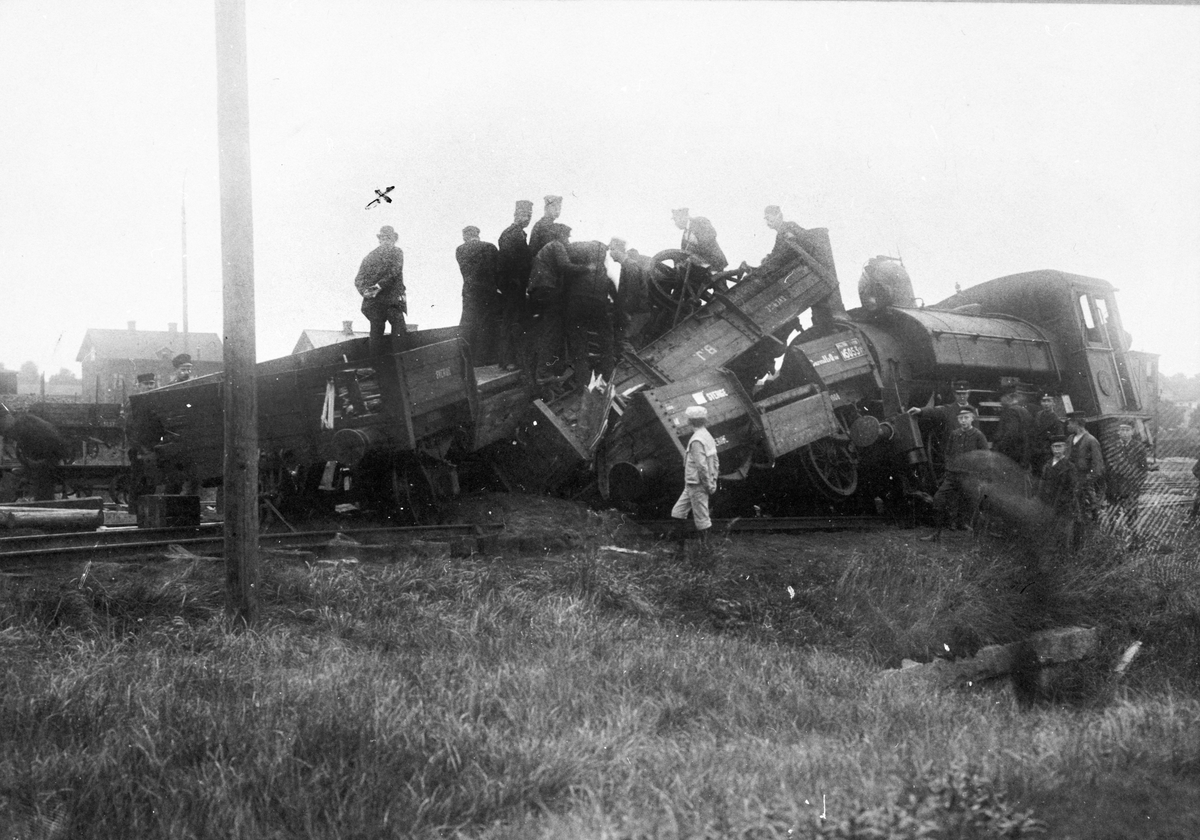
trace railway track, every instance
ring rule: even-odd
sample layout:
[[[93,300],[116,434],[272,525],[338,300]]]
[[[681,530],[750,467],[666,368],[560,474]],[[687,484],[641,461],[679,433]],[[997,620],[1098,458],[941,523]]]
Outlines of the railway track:
[[[846,516],[755,517],[737,517],[730,519],[712,519],[712,532],[716,534],[737,533],[800,533],[807,532],[873,530],[895,527],[897,523],[895,519],[883,516],[850,515]],[[674,534],[683,524],[690,530],[691,522],[672,519],[659,520],[637,520],[636,524],[658,536]]]
[[[224,545],[223,524],[216,522],[194,527],[146,529],[131,528],[112,528],[100,531],[11,537],[0,539],[0,569],[23,561],[134,560],[162,554],[173,546],[214,557],[222,556]],[[346,529],[286,532],[260,535],[260,549],[292,550],[323,549],[336,546],[339,539],[365,545],[367,550],[380,546],[387,547],[416,540],[479,539],[497,536],[502,529],[501,525],[451,525],[383,527],[365,527]]]
[[[68,562],[82,560],[139,560],[162,555],[174,547],[215,558],[223,555],[224,539],[222,522],[214,522],[191,527],[144,529],[133,527],[81,532],[0,538],[0,570],[29,562]],[[414,541],[464,541],[467,552],[489,538],[499,538],[503,525],[446,524],[417,526],[367,527],[260,534],[260,550],[325,550],[338,547],[338,540],[361,551],[375,551]],[[737,518],[713,521],[713,533],[786,533],[880,529],[894,526],[894,520],[878,516],[806,516],[771,518]],[[680,526],[678,519],[632,521],[637,527],[657,536],[673,534]]]

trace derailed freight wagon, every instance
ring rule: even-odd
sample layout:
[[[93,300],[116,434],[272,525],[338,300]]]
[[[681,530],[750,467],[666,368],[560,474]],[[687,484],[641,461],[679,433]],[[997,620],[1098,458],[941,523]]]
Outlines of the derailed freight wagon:
[[[339,503],[354,503],[362,507],[390,507],[414,519],[428,500],[458,494],[460,468],[475,451],[512,434],[518,416],[528,405],[532,395],[523,375],[492,369],[481,383],[466,346],[451,329],[408,333],[410,349],[371,356],[366,339],[357,339],[259,363],[256,369],[261,490],[288,507],[320,508]],[[140,456],[138,466],[147,483],[175,492],[186,486],[219,486],[223,473],[223,374],[214,374],[131,397],[131,436]]]
[[[618,361],[608,393],[571,394],[556,400],[539,401],[503,456],[503,470],[525,489],[555,490],[576,489],[592,479],[604,499],[641,512],[661,511],[682,473],[683,447],[689,431],[683,419],[687,405],[702,404],[710,411],[710,425],[716,438],[725,482],[752,481],[781,458],[794,452],[817,484],[845,485],[846,467],[827,458],[842,451],[828,446],[830,440],[849,440],[849,430],[840,425],[830,396],[820,387],[805,385],[758,400],[752,396],[757,381],[773,371],[790,335],[799,328],[799,314],[812,309],[814,323],[830,323],[844,315],[826,230],[815,229],[793,244],[794,259],[767,271],[727,272],[723,279],[734,283],[726,292],[712,288],[692,290],[691,299],[704,301],[660,337]],[[685,284],[659,275],[661,286],[683,291]]]

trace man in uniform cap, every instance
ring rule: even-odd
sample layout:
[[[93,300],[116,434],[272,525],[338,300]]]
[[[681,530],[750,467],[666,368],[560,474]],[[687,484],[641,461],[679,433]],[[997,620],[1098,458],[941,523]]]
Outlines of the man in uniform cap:
[[[951,384],[955,397],[955,402],[931,407],[912,407],[907,410],[908,414],[933,421],[935,431],[940,441],[939,453],[944,463],[948,460],[948,448],[951,435],[959,426],[958,415],[960,410],[965,408],[977,414],[977,410],[969,403],[971,389],[970,383],[964,380],[959,380]]]
[[[529,286],[529,304],[531,315],[534,350],[532,364],[535,381],[543,383],[562,374],[566,366],[565,323],[568,285],[571,279],[590,271],[589,264],[573,262],[568,249],[571,227],[554,222],[551,230],[554,236],[534,257]]]
[[[392,226],[384,225],[377,235],[380,244],[363,259],[355,279],[355,287],[363,299],[361,310],[370,324],[369,348],[373,356],[386,352],[385,328],[390,323],[393,342],[399,335],[403,344],[407,343],[405,317],[407,311],[405,286],[403,276],[403,251],[395,245],[399,238]]]
[[[137,375],[136,381],[138,386],[137,391],[142,392],[153,390],[156,384],[156,375],[153,373],[143,373]]]
[[[1101,493],[1103,489],[1106,469],[1100,442],[1085,429],[1085,416],[1080,412],[1073,412],[1068,417],[1066,423],[1069,449],[1067,453],[1077,472],[1078,484],[1078,492],[1081,521],[1098,522],[1101,505]],[[1083,536],[1079,531],[1076,535],[1077,540]]]
[[[496,278],[498,251],[495,245],[480,240],[480,229],[472,225],[462,229],[463,243],[456,248],[456,258],[463,279],[462,296],[462,311],[459,331],[460,337],[468,343],[474,366],[484,366],[495,363],[495,348],[499,327],[500,302]]]
[[[759,267],[754,270],[757,275],[777,271],[798,259],[798,254],[788,243],[793,243],[804,248],[806,231],[794,222],[786,221],[779,206],[770,204],[764,211],[764,219],[768,228],[776,231],[776,239],[772,250],[763,260]]]
[[[1056,395],[1050,391],[1045,391],[1040,398],[1040,408],[1034,416],[1031,449],[1031,465],[1035,476],[1040,477],[1043,468],[1051,456],[1051,438],[1065,434],[1065,427],[1056,410]]]
[[[1021,402],[1021,397],[1015,388],[1010,388],[1001,395],[1001,407],[998,417],[997,429],[993,446],[994,450],[1004,455],[1027,472],[1030,468],[1031,458],[1031,445],[1033,433],[1033,418]]]
[[[966,484],[969,469],[963,457],[971,452],[989,449],[987,439],[980,430],[974,428],[975,412],[971,406],[959,406],[955,414],[957,426],[946,441],[946,473],[934,496],[934,506],[937,520],[935,533],[921,539],[925,541],[936,541],[945,527],[955,530],[971,528],[964,514],[969,501]]]
[[[1111,449],[1108,467],[1109,483],[1108,487],[1112,516],[1112,526],[1114,530],[1123,529],[1129,531],[1130,547],[1135,547],[1139,542],[1137,531],[1140,498],[1147,476],[1146,450],[1143,442],[1135,438],[1132,423],[1122,421],[1118,427],[1118,439]]]
[[[552,228],[561,214],[563,197],[555,195],[547,195],[544,199],[544,216],[534,224],[529,237],[529,246],[531,254],[535,257],[542,248],[554,238]]]
[[[1049,546],[1055,553],[1064,554],[1073,548],[1076,523],[1079,517],[1078,490],[1078,474],[1067,453],[1068,448],[1067,437],[1063,435],[1052,435],[1049,439],[1051,453],[1049,459],[1043,467],[1037,497],[1044,506],[1046,514],[1051,517]]]
[[[190,379],[193,371],[193,361],[191,356],[186,353],[180,353],[173,358],[172,364],[176,372],[172,382],[182,382]]]
[[[717,446],[713,437],[707,428],[707,411],[702,405],[689,406],[684,413],[693,431],[686,448],[684,463],[684,489],[671,511],[671,517],[685,521],[690,511],[702,545],[707,542],[707,534],[712,525],[709,513],[709,497],[716,492],[719,469]]]
[[[514,369],[520,365],[525,354],[525,335],[527,316],[526,297],[533,257],[528,244],[525,231],[532,219],[533,203],[527,200],[516,201],[513,223],[504,230],[498,239],[497,272],[497,285],[501,301],[497,354],[500,366],[506,370]]]
[[[691,217],[688,207],[672,210],[672,215],[675,225],[683,232],[680,248],[689,254],[693,261],[715,272],[721,272],[728,266],[728,260],[717,242],[717,232],[711,222],[706,217]]]

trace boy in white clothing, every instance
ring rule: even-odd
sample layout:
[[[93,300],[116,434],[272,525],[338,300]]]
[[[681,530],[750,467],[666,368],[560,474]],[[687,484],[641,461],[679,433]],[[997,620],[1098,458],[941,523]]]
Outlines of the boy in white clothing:
[[[707,541],[707,532],[712,525],[709,513],[709,496],[716,491],[719,468],[716,442],[707,428],[707,410],[702,406],[691,406],[684,412],[694,431],[688,442],[684,462],[684,490],[671,511],[671,517],[685,520],[690,510],[702,544]]]

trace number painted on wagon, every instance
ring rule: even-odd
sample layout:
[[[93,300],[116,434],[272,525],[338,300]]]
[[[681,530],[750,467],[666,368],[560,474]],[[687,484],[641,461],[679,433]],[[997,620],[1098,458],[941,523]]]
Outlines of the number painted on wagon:
[[[450,377],[452,373],[452,368],[446,367],[448,368],[438,369],[435,372],[435,379],[442,379]]]
[[[704,360],[708,357],[711,357],[717,355],[718,351],[710,345],[705,345],[704,347],[694,353],[699,359]]]

